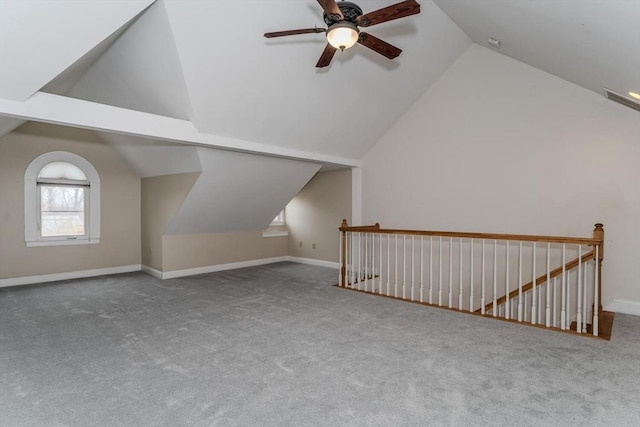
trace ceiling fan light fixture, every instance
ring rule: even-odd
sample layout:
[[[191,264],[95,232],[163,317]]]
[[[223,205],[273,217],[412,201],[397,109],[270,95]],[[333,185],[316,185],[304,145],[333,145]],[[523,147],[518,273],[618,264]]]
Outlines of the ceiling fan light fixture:
[[[359,32],[357,26],[352,23],[344,21],[342,21],[330,26],[326,33],[327,41],[334,47],[342,51],[353,46],[358,42]]]

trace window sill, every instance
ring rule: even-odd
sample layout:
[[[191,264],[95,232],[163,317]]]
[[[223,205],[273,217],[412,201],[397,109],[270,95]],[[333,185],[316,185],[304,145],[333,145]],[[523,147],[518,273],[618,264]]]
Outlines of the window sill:
[[[57,246],[83,245],[94,244],[99,244],[99,239],[66,239],[64,240],[53,240],[31,241],[27,241],[26,244],[27,247],[34,247]]]
[[[284,237],[288,236],[288,231],[274,231],[272,232],[264,232],[262,233],[262,237]]]

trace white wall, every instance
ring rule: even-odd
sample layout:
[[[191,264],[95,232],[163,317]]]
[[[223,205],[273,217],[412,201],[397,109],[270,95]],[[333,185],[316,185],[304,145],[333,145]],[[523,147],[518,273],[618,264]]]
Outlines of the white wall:
[[[477,45],[473,45],[459,59],[390,130],[363,159],[363,223],[379,222],[384,228],[402,228],[579,236],[590,237],[595,222],[603,222],[606,230],[603,299],[606,304],[614,300],[621,311],[640,311],[640,114],[563,80]]]

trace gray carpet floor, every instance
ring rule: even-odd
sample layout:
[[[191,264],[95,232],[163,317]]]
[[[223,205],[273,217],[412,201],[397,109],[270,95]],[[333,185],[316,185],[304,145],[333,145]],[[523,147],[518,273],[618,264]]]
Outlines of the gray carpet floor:
[[[640,317],[617,315],[611,342],[562,334],[334,288],[336,270],[290,263],[277,264],[162,281],[142,273],[137,273],[0,289],[0,426],[423,426],[427,425],[560,426],[640,426]]]

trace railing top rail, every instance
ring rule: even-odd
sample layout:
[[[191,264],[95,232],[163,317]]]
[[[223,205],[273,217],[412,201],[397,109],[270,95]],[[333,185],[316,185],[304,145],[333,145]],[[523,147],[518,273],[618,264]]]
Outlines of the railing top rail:
[[[346,232],[373,232],[381,234],[411,235],[418,236],[452,237],[459,238],[497,240],[520,241],[527,241],[589,245],[596,245],[602,243],[601,239],[593,238],[552,236],[515,234],[505,234],[466,232],[437,231],[419,230],[385,229],[379,228],[378,224],[371,226],[354,226],[340,227],[339,231]]]

